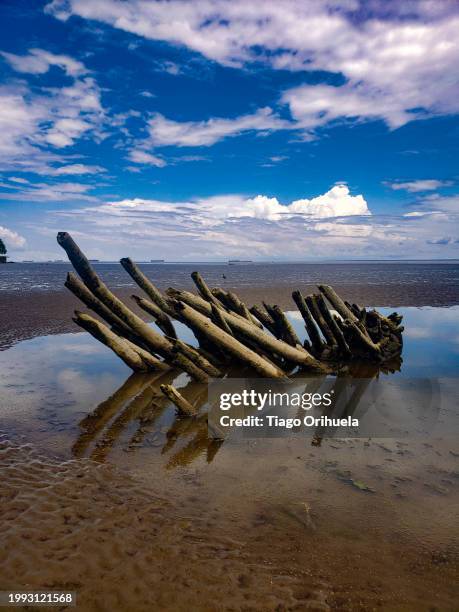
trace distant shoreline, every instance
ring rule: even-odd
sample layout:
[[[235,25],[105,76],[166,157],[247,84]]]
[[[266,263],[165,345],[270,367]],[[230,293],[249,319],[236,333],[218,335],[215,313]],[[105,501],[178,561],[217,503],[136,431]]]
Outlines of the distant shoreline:
[[[241,266],[260,265],[318,265],[325,264],[344,265],[349,264],[353,265],[358,264],[390,264],[394,263],[401,264],[459,264],[459,259],[354,259],[343,260],[325,259],[320,259],[316,260],[294,260],[288,261],[262,260],[242,261],[235,264],[227,261],[171,261],[166,260],[160,261],[150,261],[134,260],[137,264],[154,266],[159,265],[163,266],[166,265],[220,265],[224,266],[235,265]],[[5,264],[26,265],[70,265],[65,261],[9,261]],[[91,260],[92,265],[118,265],[120,261],[114,260]]]

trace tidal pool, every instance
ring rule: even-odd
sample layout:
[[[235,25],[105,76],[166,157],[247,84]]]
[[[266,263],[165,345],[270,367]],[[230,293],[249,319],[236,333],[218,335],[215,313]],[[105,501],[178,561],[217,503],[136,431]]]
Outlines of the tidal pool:
[[[176,531],[157,540],[137,538],[132,557],[119,555],[119,567],[144,553],[137,573],[129,572],[130,580],[148,584],[146,575],[161,563],[180,574],[176,582],[183,591],[183,601],[159,580],[153,600],[142,594],[146,608],[163,596],[162,609],[187,609],[186,593],[197,585],[187,585],[187,568],[194,558],[219,574],[208,583],[223,594],[221,609],[298,609],[336,609],[457,610],[459,458],[455,380],[459,363],[459,307],[445,308],[401,308],[405,326],[403,360],[399,371],[378,374],[383,381],[404,378],[439,380],[447,402],[438,408],[441,434],[399,438],[313,439],[290,437],[220,441],[208,437],[205,409],[206,390],[183,375],[132,374],[110,351],[85,334],[69,334],[25,340],[0,354],[0,429],[16,446],[30,442],[38,454],[49,458],[49,469],[54,475],[80,464],[91,470],[117,469],[116,486],[123,490],[123,478],[134,478],[144,493],[168,502],[157,511],[189,536],[180,562],[170,554],[170,545],[176,553]],[[180,418],[159,390],[159,382],[172,382],[192,399],[202,404],[202,415],[193,420]],[[101,573],[112,552],[114,538],[124,547],[132,536],[133,525],[116,530],[116,522],[105,525],[107,536],[99,545],[107,551],[94,571]],[[97,609],[97,599],[105,589],[88,578],[77,583],[88,609]],[[0,555],[2,575],[32,581],[33,567],[23,558],[13,571]],[[15,530],[0,532],[21,548],[25,540],[21,515],[14,514]],[[104,505],[103,497],[79,488],[76,476],[72,482],[80,502]],[[125,522],[137,514],[128,501],[135,495],[130,490],[117,507]],[[200,583],[201,595],[191,609],[212,609],[209,587]],[[46,470],[37,471],[36,500],[44,493],[38,482],[54,481]],[[40,518],[53,532],[53,504]],[[34,552],[33,562],[46,564],[50,552],[43,543],[43,556]],[[122,607],[121,585],[111,585],[117,593],[111,608]],[[26,468],[18,468],[26,490],[33,480]],[[298,313],[288,313],[299,334],[304,335]],[[134,590],[128,597],[132,609],[143,609],[140,603]],[[72,545],[86,547],[83,530]],[[32,474],[45,461],[31,458]],[[62,555],[72,574],[72,555]],[[51,540],[57,551],[65,535]],[[186,340],[192,341],[189,330],[179,328]],[[141,547],[148,546],[149,557]]]

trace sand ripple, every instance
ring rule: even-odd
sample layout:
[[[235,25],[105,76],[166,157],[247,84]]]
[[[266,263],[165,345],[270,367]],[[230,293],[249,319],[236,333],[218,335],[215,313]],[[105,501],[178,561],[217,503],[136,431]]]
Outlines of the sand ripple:
[[[327,610],[325,585],[319,583],[307,588],[296,577],[284,575],[280,567],[271,566],[262,559],[249,557],[241,543],[213,532],[210,517],[183,517],[179,509],[169,502],[154,496],[131,477],[107,465],[99,465],[87,460],[62,461],[39,455],[30,444],[16,445],[0,437],[1,489],[0,494],[0,589],[77,590],[78,610],[264,610]]]

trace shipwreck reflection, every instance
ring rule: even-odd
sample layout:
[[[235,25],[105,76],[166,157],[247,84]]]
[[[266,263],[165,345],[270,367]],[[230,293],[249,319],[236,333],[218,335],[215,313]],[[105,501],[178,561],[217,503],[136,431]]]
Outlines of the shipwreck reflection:
[[[74,457],[87,457],[100,462],[104,462],[115,449],[131,453],[143,448],[151,447],[166,458],[165,469],[188,465],[200,458],[211,464],[225,440],[208,434],[208,385],[189,380],[187,376],[173,371],[158,373],[134,373],[111,395],[97,406],[94,411],[83,418],[79,423],[80,432],[72,447]],[[380,376],[382,371],[374,366],[354,364],[347,374],[332,380],[326,376],[308,379],[303,391],[311,393],[319,391],[324,383],[333,388],[336,398],[348,392],[346,402],[337,402],[339,413],[331,416],[352,416],[358,412],[360,400],[372,378]],[[174,384],[182,395],[197,409],[197,415],[193,418],[182,416],[160,390],[161,384]],[[323,436],[334,434],[318,427],[311,444],[319,445]],[[399,367],[399,361],[391,366],[390,371]]]
[[[175,408],[160,390],[160,385],[174,383],[186,399],[201,412],[207,401],[207,386],[193,381],[187,381],[181,388],[177,381],[184,376],[172,371],[159,374],[151,373],[136,373],[131,375],[118,390],[97,406],[95,410],[79,422],[80,433],[72,447],[72,454],[76,457],[87,457],[100,462],[105,461],[115,446],[121,444],[126,430],[134,430],[125,442],[123,448],[126,452],[134,452],[141,447],[150,446],[160,449],[161,455],[168,455],[167,468],[188,465],[203,454],[208,462],[212,462],[223,441],[207,438],[207,415],[204,411],[193,418],[185,417],[177,412]]]

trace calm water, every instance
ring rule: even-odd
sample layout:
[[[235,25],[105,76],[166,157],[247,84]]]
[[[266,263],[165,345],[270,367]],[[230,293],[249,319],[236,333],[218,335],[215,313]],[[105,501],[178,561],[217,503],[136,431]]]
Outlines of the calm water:
[[[79,474],[61,484],[62,474],[78,469],[78,463],[44,466],[42,459],[12,465],[11,477],[26,493],[23,501],[7,500],[7,516],[18,514],[16,531],[7,531],[6,543],[15,547],[16,564],[6,565],[8,580],[36,584],[37,568],[42,568],[42,579],[51,584],[62,568],[66,581],[75,568],[84,576],[89,562],[74,551],[88,549],[90,571],[79,586],[80,597],[96,597],[101,588],[113,593],[130,609],[135,609],[144,582],[152,576],[151,567],[160,567],[183,589],[189,588],[189,572],[204,566],[206,576],[190,590],[196,594],[214,584],[229,602],[240,592],[234,581],[249,585],[247,595],[254,593],[263,610],[280,609],[271,599],[276,579],[284,582],[278,600],[284,602],[290,597],[314,600],[317,610],[335,609],[454,610],[457,603],[455,584],[459,546],[458,522],[459,499],[457,378],[459,363],[459,306],[448,308],[402,308],[405,326],[402,370],[380,376],[383,382],[413,377],[439,379],[448,401],[438,406],[438,418],[444,433],[396,439],[323,439],[320,444],[304,438],[215,441],[208,439],[205,415],[205,389],[181,374],[173,383],[191,400],[202,404],[203,415],[192,420],[177,418],[175,410],[160,393],[156,374],[133,374],[105,348],[86,334],[65,334],[24,341],[0,354],[0,427],[11,439],[30,443],[61,460],[91,458],[101,466],[94,475]],[[175,506],[155,509],[139,536],[132,520],[139,503],[123,482],[100,470],[112,464],[131,473],[151,493],[172,501]],[[175,521],[148,545],[150,531],[168,516]],[[42,508],[35,519],[21,518],[22,504]],[[123,578],[104,582],[112,565],[122,569]],[[300,334],[303,328],[297,313],[288,314]],[[133,590],[126,603],[125,575]],[[121,493],[112,512],[113,487]],[[400,405],[400,411],[417,411],[417,405]],[[84,520],[92,511],[87,539]],[[175,544],[177,536],[188,538],[182,547]],[[93,541],[93,527],[100,523],[101,531]],[[33,520],[43,526],[33,537]],[[238,602],[227,609],[242,609],[245,604]],[[171,375],[165,373],[160,382],[170,382]],[[102,582],[94,582],[94,576],[104,576]],[[205,604],[195,604],[195,609],[205,609]],[[77,510],[68,502],[75,498]],[[94,489],[94,480],[104,493]],[[60,563],[51,565],[56,554]],[[162,593],[158,584],[154,596]]]
[[[172,285],[191,288],[190,272],[198,269],[210,285],[235,286],[268,286],[274,283],[290,285],[324,283],[338,285],[431,285],[441,291],[442,287],[459,286],[459,262],[435,263],[431,262],[413,263],[367,263],[358,262],[341,264],[334,263],[286,264],[247,264],[230,266],[226,264],[141,264],[142,270],[162,288]],[[67,272],[72,269],[70,264],[13,264],[0,266],[0,291],[41,291],[54,290],[62,288]],[[136,286],[118,263],[106,264],[95,264],[96,272],[113,288]],[[456,295],[459,302],[459,290]]]
[[[165,454],[164,445],[168,446],[168,430],[176,426],[175,411],[164,399],[159,389],[159,383],[172,382],[194,401],[204,394],[202,385],[192,382],[183,374],[175,379],[169,372],[159,377],[155,374],[130,375],[128,368],[107,349],[86,334],[63,334],[24,341],[0,354],[1,381],[0,386],[2,429],[11,432],[22,433],[61,454],[81,456],[92,452],[94,457],[119,461],[119,451],[145,449],[152,445],[154,450],[146,451],[153,455]],[[410,308],[398,309],[404,316],[404,338],[403,361],[400,371],[390,374],[380,374],[383,379],[391,380],[403,377],[454,379],[459,371],[459,306],[447,308]],[[289,315],[300,337],[304,337],[304,328],[300,314],[292,311]],[[190,343],[195,341],[189,329],[177,323],[179,334]],[[193,461],[199,459],[206,448],[207,441],[201,440],[202,448]],[[199,429],[201,433],[207,428],[204,418]],[[108,440],[108,447],[98,446],[101,440]],[[151,413],[152,422],[144,421],[144,416]],[[86,418],[88,414],[95,414],[94,418]],[[389,313],[390,309],[383,309],[382,313]],[[126,457],[121,453],[123,464]],[[104,417],[98,420],[100,412]]]

